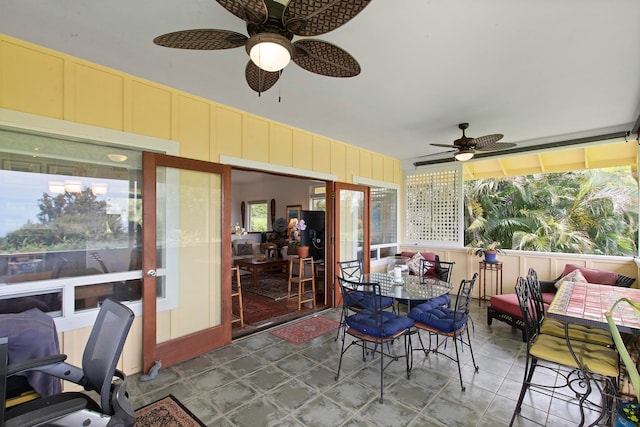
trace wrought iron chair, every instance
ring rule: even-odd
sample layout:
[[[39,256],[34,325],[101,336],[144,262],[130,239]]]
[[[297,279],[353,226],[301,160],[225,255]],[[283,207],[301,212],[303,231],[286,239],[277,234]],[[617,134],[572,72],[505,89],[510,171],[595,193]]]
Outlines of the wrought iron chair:
[[[357,260],[343,261],[338,262],[341,278],[346,280],[358,282],[364,273],[363,263],[361,259],[355,259]],[[352,292],[347,296],[356,300],[351,301],[351,310],[355,311],[359,311],[367,307],[361,304],[366,304],[367,301],[362,298],[361,295],[356,292]],[[390,297],[381,297],[381,305],[383,309],[392,308],[393,310],[393,305],[394,299]],[[341,313],[340,326],[344,328],[344,319],[347,314],[344,309],[344,305]],[[338,328],[335,339],[337,341],[340,332],[340,328]],[[357,304],[358,300],[360,300],[360,304]]]
[[[115,368],[134,318],[134,313],[126,306],[111,299],[106,299],[102,304],[95,323],[89,336],[83,355],[81,368],[65,363],[66,355],[57,355],[42,359],[28,361],[8,366],[7,375],[19,374],[30,370],[34,370],[81,385],[88,391],[96,391],[99,395],[99,403],[95,401],[87,394],[79,392],[67,392],[39,398],[6,409],[3,426],[57,425],[62,426],[133,426],[135,418],[126,393],[126,375]]]
[[[342,336],[342,343],[337,373],[334,379],[338,380],[345,352],[353,345],[362,347],[362,359],[366,362],[367,343],[374,344],[371,355],[380,354],[380,402],[383,403],[384,371],[391,362],[398,360],[400,356],[391,353],[389,344],[400,337],[404,337],[404,349],[406,361],[406,368],[407,378],[409,378],[411,365],[410,360],[412,356],[411,347],[411,341],[408,335],[410,330],[414,323],[410,318],[384,310],[381,302],[383,298],[380,292],[380,285],[376,283],[366,283],[349,281],[340,277],[338,278],[343,299],[343,312],[353,314],[346,314],[344,319],[345,325]],[[347,336],[353,337],[353,341],[345,347]],[[391,358],[385,366],[385,357]],[[367,308],[361,309],[363,301]],[[357,299],[351,295],[357,293]],[[353,305],[353,301],[358,301],[357,305]],[[387,344],[387,352],[385,352],[385,344]]]
[[[343,261],[339,261],[338,264],[340,273],[340,277],[347,280],[354,281],[358,281],[360,276],[364,273],[363,263],[361,259],[354,259],[356,260]]]
[[[552,398],[563,398],[567,401],[578,401],[581,415],[580,427],[585,424],[584,405],[601,409],[599,417],[594,421],[590,419],[590,425],[606,425],[600,422],[610,414],[613,398],[616,393],[619,373],[617,351],[606,346],[568,339],[540,333],[541,320],[529,281],[521,276],[516,285],[516,292],[523,317],[527,348],[524,376],[521,391],[509,425],[513,425],[520,411],[527,390],[533,389],[541,393],[547,392]],[[552,371],[553,375],[558,377],[552,385],[533,382],[534,373],[537,367]],[[595,386],[598,390],[602,401],[598,404],[588,400]]]
[[[440,261],[437,254],[435,261],[424,259],[421,260],[420,267],[420,277],[432,277],[450,283],[454,262]],[[445,306],[449,307],[451,301],[450,296],[446,294],[430,300],[413,300],[409,301],[405,299],[395,299],[399,304],[407,307],[407,312],[411,312],[411,308],[427,302],[434,302],[440,306]]]
[[[422,351],[426,354],[431,352],[441,354],[457,363],[461,389],[466,391],[462,379],[458,341],[460,341],[460,351],[464,349],[465,344],[469,349],[476,373],[480,369],[475,361],[468,326],[470,320],[469,313],[469,305],[473,288],[478,275],[476,272],[471,279],[462,281],[459,288],[454,309],[441,306],[434,300],[419,305],[412,309],[408,316],[414,320],[417,329]],[[446,345],[447,338],[453,338],[455,350],[455,358],[446,353],[440,351],[440,345]],[[425,331],[429,333],[429,348],[425,349],[420,332]],[[432,338],[435,334],[436,345],[432,348]],[[439,339],[440,335],[446,339],[441,343]],[[466,331],[466,343],[464,337]]]
[[[568,332],[569,339],[607,346],[613,346],[613,340],[609,331],[601,328],[572,324],[565,325],[563,322],[553,319],[546,318],[545,308],[541,288],[536,271],[532,267],[528,271],[526,280],[528,285],[533,303],[533,309],[536,309],[535,316],[539,323],[539,333],[564,338]]]

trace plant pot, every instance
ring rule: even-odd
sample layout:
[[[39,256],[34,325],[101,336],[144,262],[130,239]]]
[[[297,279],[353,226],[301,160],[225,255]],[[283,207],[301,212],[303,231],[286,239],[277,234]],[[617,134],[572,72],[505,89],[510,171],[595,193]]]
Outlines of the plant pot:
[[[497,261],[496,256],[497,258],[497,253],[496,251],[486,250],[488,251],[484,251],[484,256],[485,262],[491,263],[495,263]]]
[[[307,258],[309,253],[309,246],[300,246],[296,248],[298,256],[301,258]]]
[[[616,413],[614,427],[636,427],[640,425],[638,421],[640,414],[640,405],[635,402],[624,402],[626,403],[621,403],[616,406]]]

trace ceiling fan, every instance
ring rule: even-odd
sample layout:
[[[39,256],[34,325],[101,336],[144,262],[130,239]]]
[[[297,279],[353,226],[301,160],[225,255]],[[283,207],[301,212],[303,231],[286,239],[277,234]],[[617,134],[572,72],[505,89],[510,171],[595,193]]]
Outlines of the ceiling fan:
[[[454,156],[457,161],[466,161],[472,159],[476,151],[497,151],[515,147],[516,143],[500,143],[499,140],[503,138],[503,134],[492,134],[474,138],[466,136],[465,131],[469,125],[468,123],[460,123],[458,127],[462,132],[462,137],[454,141],[453,145],[439,144],[433,143],[429,145],[440,147],[453,148],[455,149],[446,152],[455,152]]]
[[[248,37],[243,34],[223,29],[196,29],[173,32],[158,36],[152,41],[157,45],[174,48],[201,50],[218,50],[244,46],[251,59],[245,69],[245,76],[250,88],[259,93],[268,90],[277,82],[284,67],[292,60],[301,67],[316,74],[333,77],[355,77],[361,72],[360,65],[348,52],[328,42],[314,39],[302,39],[291,42],[294,36],[314,36],[326,33],[339,27],[353,18],[369,4],[370,0],[291,0],[286,5],[274,0],[217,0],[225,9],[246,22]]]

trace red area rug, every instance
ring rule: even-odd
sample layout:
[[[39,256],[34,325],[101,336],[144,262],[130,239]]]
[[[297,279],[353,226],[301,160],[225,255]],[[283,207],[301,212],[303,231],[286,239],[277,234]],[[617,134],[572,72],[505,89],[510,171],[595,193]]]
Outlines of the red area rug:
[[[243,312],[245,324],[254,324],[265,321],[269,319],[291,313],[296,311],[295,307],[287,305],[286,299],[281,301],[275,301],[272,299],[247,292],[243,291],[242,297],[243,301]],[[239,315],[239,307],[237,301],[234,297],[232,306],[233,314]]]
[[[152,426],[175,427],[200,427],[205,425],[172,395],[170,395],[138,409],[135,412],[136,419],[134,427]]]
[[[328,332],[335,330],[340,324],[338,321],[321,316],[313,316],[297,322],[286,325],[271,332],[271,334],[294,344],[298,345],[320,336]]]

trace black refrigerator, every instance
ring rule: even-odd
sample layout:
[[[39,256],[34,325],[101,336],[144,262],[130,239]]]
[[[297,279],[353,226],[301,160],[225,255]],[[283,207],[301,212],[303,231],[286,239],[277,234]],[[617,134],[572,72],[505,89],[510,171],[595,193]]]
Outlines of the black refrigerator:
[[[301,244],[309,246],[310,248],[309,254],[316,260],[325,260],[325,211],[315,211],[303,210],[301,213],[301,217],[305,222],[307,228],[301,232]]]

